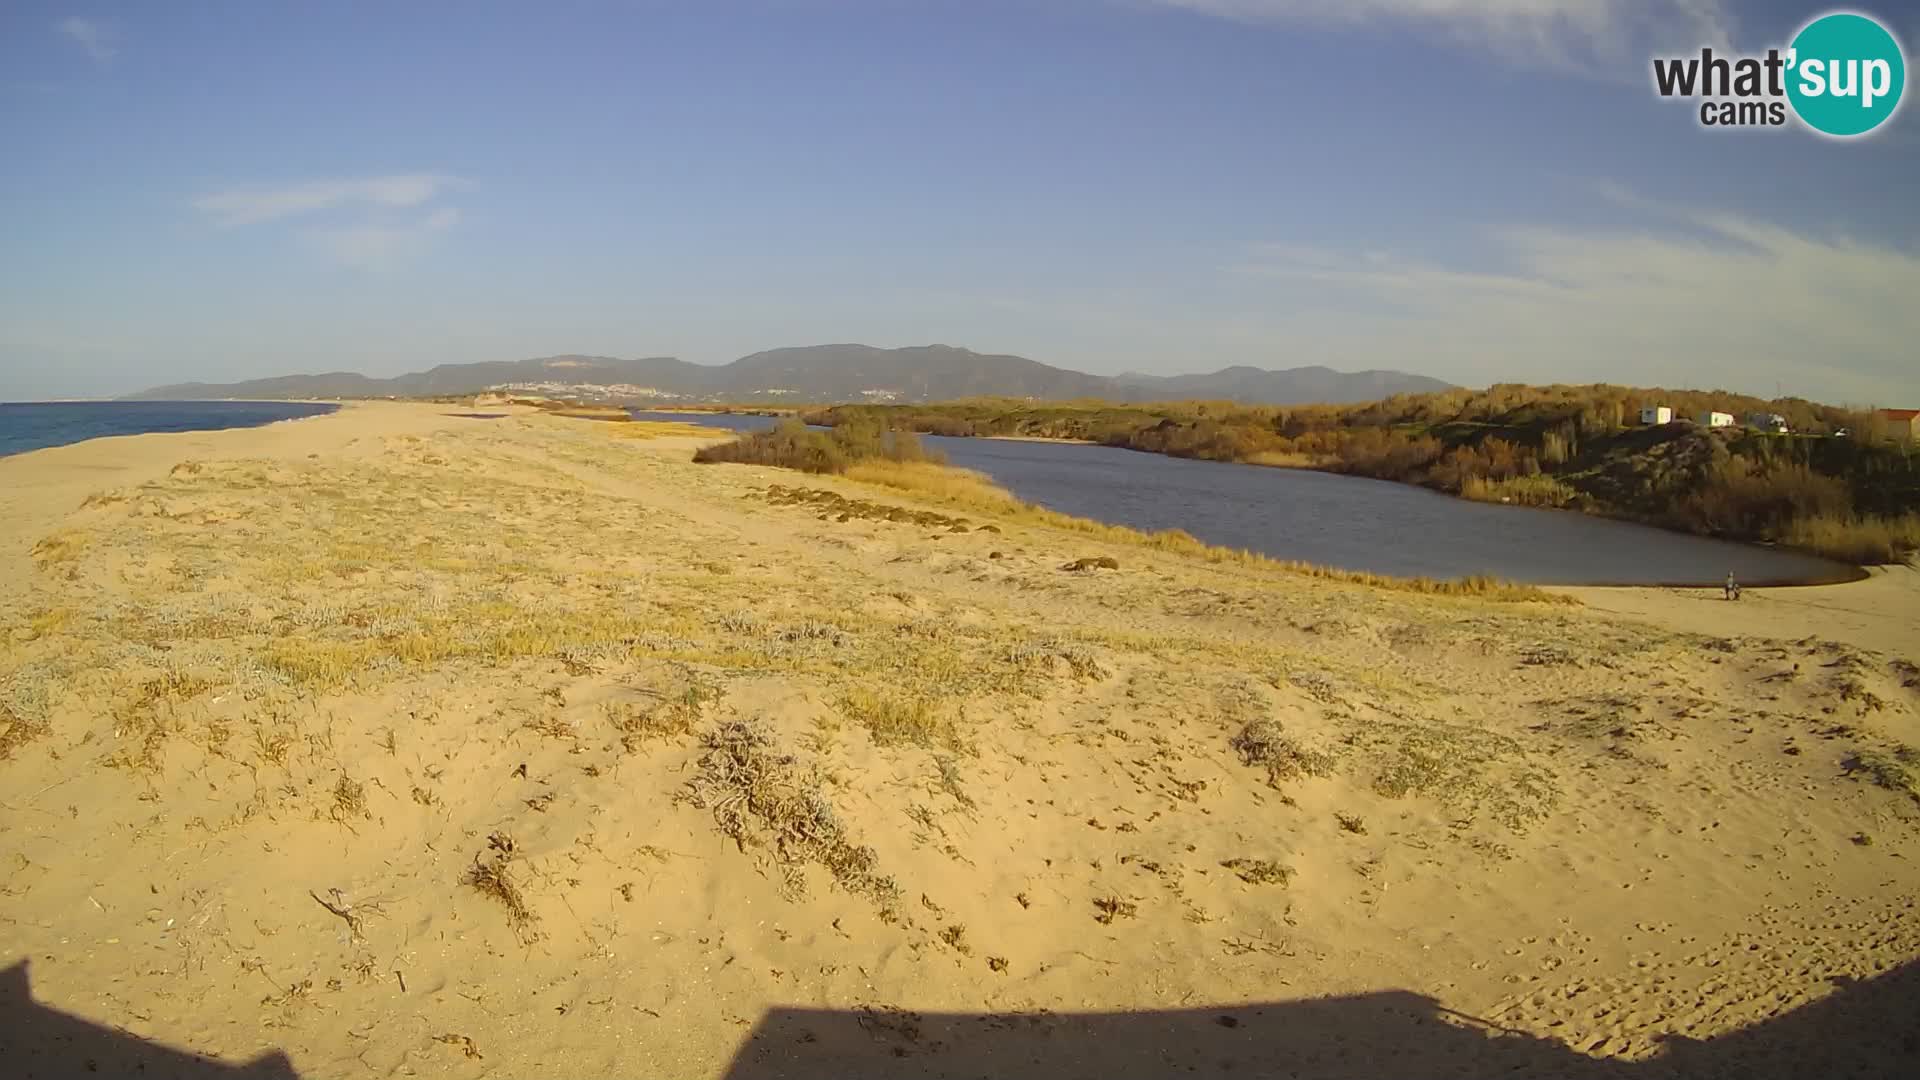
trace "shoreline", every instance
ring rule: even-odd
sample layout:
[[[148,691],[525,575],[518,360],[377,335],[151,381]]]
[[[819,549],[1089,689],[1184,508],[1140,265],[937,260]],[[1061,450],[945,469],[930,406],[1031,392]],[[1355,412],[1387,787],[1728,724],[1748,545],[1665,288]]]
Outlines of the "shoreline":
[[[1186,457],[1127,446],[1113,447],[1138,453],[1219,464],[1237,465],[1298,471],[1394,484],[1426,491],[1438,496],[1488,506],[1576,514],[1585,517],[1634,525],[1682,536],[1785,552],[1830,562],[1857,572],[1857,576],[1835,581],[1826,580],[1780,584],[1769,581],[1765,587],[1810,587],[1864,580],[1868,568],[1815,551],[1777,543],[1709,535],[1670,527],[1658,521],[1588,509],[1539,506],[1474,499],[1411,482],[1344,472],[1321,465],[1275,461],[1242,460],[1222,461],[1214,459]],[[986,435],[939,436],[940,437],[1101,446],[1111,445],[1091,440],[1065,439],[1040,436]],[[1899,566],[1912,564],[1890,563],[1869,565]]]
[[[1920,637],[1920,569],[1906,566],[1875,568],[1856,581],[1824,585],[1744,587],[1741,600],[1728,602],[1713,588],[1625,586],[1577,586],[1548,588],[1577,598],[1594,611],[1629,618],[1671,630],[1711,634],[1727,632],[1730,623],[1739,623],[1739,634],[1789,640],[1811,637],[1827,638],[1900,655],[1915,656]]]
[[[1047,443],[1056,443],[1066,445],[1076,445],[1099,446],[1104,444],[1091,440],[1054,438],[1039,436],[1005,435],[989,435],[987,436],[957,436],[963,438],[977,438],[994,441]],[[955,437],[953,436],[934,436],[938,437]]]
[[[349,403],[342,401],[304,400],[235,399],[218,400],[209,399],[205,401],[160,402],[82,401],[61,401],[0,403],[22,406],[88,404],[122,404],[131,405],[164,404],[188,405],[201,404],[237,404],[292,405],[317,409],[304,415],[288,416],[254,422],[164,430],[103,433],[71,441],[0,452],[0,461],[26,455],[109,439],[137,437],[146,435],[201,434],[218,431],[248,429],[322,418],[336,414]]]
[[[461,407],[445,402],[403,401],[347,398],[343,399],[205,399],[227,401],[303,405],[331,405],[331,410],[307,416],[289,417],[254,425],[95,436],[83,440],[0,455],[0,464],[27,455],[116,440],[157,436],[209,435],[224,431],[257,429],[295,422],[335,417],[352,408],[396,406],[449,410]],[[1563,582],[1533,583],[1503,578],[1499,580],[1570,594],[1576,590],[1620,590],[1653,589],[1666,590],[1717,589],[1718,585],[1686,582],[1658,581],[1619,583]],[[1826,559],[1849,572],[1844,576],[1810,581],[1757,578],[1740,582],[1745,589],[1819,589],[1859,583],[1871,579],[1872,569]],[[1507,509],[1579,513],[1588,517],[1631,524],[1700,539],[1826,558],[1796,549],[1664,529],[1641,521],[1559,508],[1509,505]],[[598,407],[581,410],[564,407],[503,404],[484,407],[490,411],[499,410],[501,415],[543,414],[574,419],[607,421],[621,418],[604,415]],[[1348,474],[1307,466],[1251,462],[1208,462],[1212,464],[1254,465],[1269,468],[1296,469],[1333,476],[1415,487],[1439,497],[1460,499],[1464,497],[1397,481]],[[1058,439],[1036,436],[963,436],[998,441],[1098,446],[1106,445],[1089,440]],[[738,415],[709,410],[687,409],[619,409],[630,417],[633,411],[687,415]],[[1353,574],[1366,574],[1375,572],[1327,565],[1326,569]],[[1252,553],[1281,562],[1293,561],[1286,556]],[[1119,523],[1088,519],[1102,525],[1129,528]],[[730,438],[738,434],[728,429],[715,429]],[[1435,580],[1457,580],[1474,575],[1460,575],[1455,578]],[[177,404],[193,404],[183,399]]]

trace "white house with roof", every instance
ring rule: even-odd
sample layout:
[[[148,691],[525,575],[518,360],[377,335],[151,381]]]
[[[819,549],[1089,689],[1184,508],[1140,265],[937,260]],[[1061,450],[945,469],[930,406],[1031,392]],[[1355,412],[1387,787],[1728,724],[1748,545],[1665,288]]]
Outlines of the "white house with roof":
[[[1640,414],[1641,423],[1648,425],[1664,425],[1672,422],[1674,415],[1673,410],[1670,406],[1656,405],[1643,407]]]
[[[1729,428],[1735,425],[1735,417],[1731,414],[1715,411],[1708,411],[1700,414],[1698,421],[1699,425],[1710,428]]]

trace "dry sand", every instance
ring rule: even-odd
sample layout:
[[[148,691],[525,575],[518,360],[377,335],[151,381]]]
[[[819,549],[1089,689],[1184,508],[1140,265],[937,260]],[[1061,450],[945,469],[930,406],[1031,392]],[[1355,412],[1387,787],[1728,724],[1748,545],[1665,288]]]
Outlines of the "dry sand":
[[[480,421],[441,406],[353,405],[332,416],[249,430],[109,439],[0,461],[0,1057],[13,1075],[303,1075],[730,1077],[885,1076],[1879,1076],[1920,1075],[1920,688],[1911,571],[1825,590],[1764,590],[1735,605],[1672,590],[1580,590],[1584,608],[1425,597],[1210,563],[1007,521],[938,525],[903,494],[757,467],[690,465],[691,438],[626,438],[622,426],[524,413]],[[872,521],[773,493],[776,484],[909,510]],[[1102,554],[1120,569],[1065,573],[1067,560]]]

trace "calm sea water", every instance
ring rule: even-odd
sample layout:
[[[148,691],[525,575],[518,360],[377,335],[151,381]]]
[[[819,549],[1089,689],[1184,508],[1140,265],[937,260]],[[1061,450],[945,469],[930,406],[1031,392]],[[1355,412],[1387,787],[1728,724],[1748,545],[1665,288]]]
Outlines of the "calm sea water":
[[[331,413],[339,407],[331,404],[227,401],[195,402],[158,401],[139,402],[0,403],[0,456],[74,443],[98,437],[163,432],[195,431],[258,426],[278,421]]]
[[[1847,581],[1859,575],[1849,566],[1789,551],[1698,537],[1574,513],[1477,503],[1402,484],[1309,471],[1199,461],[1098,446],[985,439],[928,437],[925,443],[944,452],[953,464],[985,473],[1025,500],[1078,516],[1149,530],[1180,528],[1207,542],[1353,570],[1447,579],[1479,574],[1538,584],[1719,585],[1730,570],[1746,585]],[[739,430],[770,426],[770,418],[641,413],[649,419],[674,419]]]

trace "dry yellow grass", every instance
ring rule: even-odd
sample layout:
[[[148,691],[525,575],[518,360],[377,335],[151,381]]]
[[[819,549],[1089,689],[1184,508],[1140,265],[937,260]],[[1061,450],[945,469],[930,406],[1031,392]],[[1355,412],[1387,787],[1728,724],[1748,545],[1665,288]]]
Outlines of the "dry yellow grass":
[[[883,746],[908,745],[927,747],[937,746],[956,751],[964,750],[964,744],[952,722],[930,699],[916,696],[879,693],[855,688],[838,701],[839,711],[849,719],[867,728],[875,742]]]
[[[608,430],[612,434],[621,438],[644,440],[685,437],[714,438],[726,435],[725,431],[690,423],[663,421],[632,421],[611,425]]]
[[[1791,523],[1782,539],[1786,545],[1818,554],[1862,565],[1898,562],[1920,548],[1920,514],[1908,514],[1896,517],[1823,517],[1798,519]]]
[[[1271,467],[1300,468],[1312,469],[1322,467],[1328,463],[1328,458],[1305,453],[1277,451],[1263,451],[1249,455],[1246,459],[1246,463]]]
[[[31,553],[33,559],[42,566],[74,562],[85,551],[91,539],[85,529],[66,529],[43,538],[33,546]]]
[[[1542,474],[1496,480],[1470,476],[1464,481],[1460,494],[1470,500],[1528,506],[1557,508],[1565,506],[1575,498],[1576,490],[1554,477]]]
[[[613,406],[566,403],[541,403],[537,407],[553,415],[587,419],[606,420],[617,422],[625,422],[630,420],[630,414],[626,409]]]
[[[1149,532],[1098,522],[1025,503],[978,472],[923,462],[864,461],[851,466],[844,475],[858,482],[908,492],[943,504],[1013,521],[1066,530],[1112,542],[1196,557],[1212,563],[1231,563],[1350,584],[1431,595],[1466,596],[1499,601],[1578,604],[1573,598],[1480,575],[1446,582],[1425,578],[1403,578],[1343,570],[1297,561],[1276,559],[1250,551],[1210,545],[1179,529]]]

